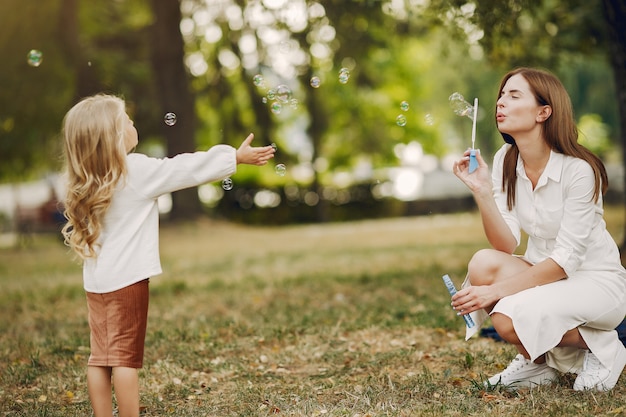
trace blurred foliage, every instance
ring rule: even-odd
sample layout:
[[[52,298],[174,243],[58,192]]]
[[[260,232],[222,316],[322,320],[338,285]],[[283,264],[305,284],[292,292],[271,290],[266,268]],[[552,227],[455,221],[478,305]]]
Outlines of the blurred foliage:
[[[3,62],[0,67],[0,178],[20,178],[35,167],[57,164],[59,155],[56,138],[60,121],[65,111],[64,105],[71,98],[73,81],[72,74],[65,71],[66,65],[63,59],[58,27],[54,18],[59,14],[59,1],[49,1],[43,2],[7,0],[0,3],[0,49]],[[27,55],[31,49],[43,51],[42,61],[39,67],[28,66]]]
[[[564,54],[570,52],[578,54],[594,54],[598,48],[604,49],[606,41],[605,24],[599,0],[484,0],[474,3],[462,0],[435,0],[443,9],[445,4],[454,6],[445,15],[444,22],[450,22],[470,36],[478,30],[482,36],[480,42],[487,52],[490,61],[505,69],[512,66],[542,66],[550,68],[556,68]]]
[[[196,144],[203,149],[221,141],[237,146],[249,131],[256,133],[255,145],[278,143],[277,162],[305,167],[309,171],[297,178],[288,175],[283,181],[293,180],[330,182],[336,171],[351,171],[364,162],[374,168],[399,164],[393,146],[418,140],[426,152],[441,156],[468,147],[469,122],[451,113],[446,99],[454,91],[481,99],[478,130],[482,151],[492,151],[501,144],[489,111],[495,104],[497,81],[503,72],[516,65],[541,65],[557,72],[570,90],[578,118],[587,113],[598,114],[608,129],[607,136],[614,142],[618,124],[612,79],[606,59],[605,38],[599,0],[489,0],[473,3],[457,0],[408,1],[340,0],[304,1],[182,0],[180,28],[185,40],[185,63],[191,75],[199,122],[196,131]],[[100,90],[125,97],[146,151],[164,145],[161,107],[155,85],[155,69],[150,57],[150,31],[154,22],[151,6],[147,0],[51,0],[47,2],[6,0],[0,4],[0,50],[5,61],[0,68],[0,181],[16,180],[59,168],[58,133],[63,115],[77,98]],[[279,115],[272,112],[266,91],[280,84],[288,85],[298,106],[284,105]],[[43,51],[43,63],[35,68],[26,64],[26,53],[33,48]],[[338,71],[343,67],[350,69],[350,80],[345,84],[338,82]],[[265,78],[265,86],[257,86],[251,81],[257,73]],[[408,122],[403,128],[396,124],[396,117],[403,113]],[[310,87],[312,76],[321,78],[320,88]],[[259,182],[269,178],[265,169],[256,176]],[[411,107],[405,113],[399,106],[405,99]],[[246,183],[256,175],[243,170]]]
[[[580,119],[578,123],[579,133],[580,131],[579,142],[592,151],[601,157],[604,157],[611,147],[611,143],[608,135],[609,131],[608,126],[604,123],[599,115],[595,114],[585,114]]]

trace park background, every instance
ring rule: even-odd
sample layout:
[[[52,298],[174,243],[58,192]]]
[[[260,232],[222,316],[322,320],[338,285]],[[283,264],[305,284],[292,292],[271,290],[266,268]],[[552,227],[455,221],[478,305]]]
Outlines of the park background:
[[[83,415],[86,408],[83,368],[88,335],[78,267],[56,237],[38,233],[52,230],[40,214],[43,204],[63,195],[60,127],[64,114],[79,98],[103,91],[124,97],[139,133],[138,151],[161,158],[225,143],[236,146],[252,131],[257,145],[277,144],[276,158],[266,167],[239,167],[229,191],[217,182],[162,198],[164,275],[155,280],[150,339],[144,401],[148,415],[250,415],[279,412],[291,415],[453,415],[463,408],[467,414],[523,415],[623,414],[624,383],[602,400],[561,391],[564,400],[553,400],[554,390],[519,396],[501,391],[485,393],[476,381],[511,359],[509,350],[480,340],[463,347],[458,321],[445,310],[446,291],[438,292],[440,274],[450,272],[459,281],[471,252],[485,245],[471,197],[450,172],[452,161],[471,145],[471,119],[454,115],[447,97],[458,91],[470,102],[478,96],[477,145],[488,159],[502,143],[492,118],[500,77],[515,66],[539,66],[557,73],[570,92],[583,143],[602,157],[608,168],[612,186],[607,194],[609,229],[622,247],[624,238],[624,142],[626,115],[626,6],[623,1],[552,0],[464,1],[453,0],[327,1],[283,0],[246,1],[108,0],[3,0],[0,4],[0,198],[0,279],[3,285],[0,406],[6,415]],[[15,214],[21,211],[28,224],[20,237]],[[167,112],[177,115],[173,126],[163,121]],[[271,92],[280,87],[288,90],[286,97]],[[277,163],[286,166],[285,173],[275,171]],[[567,378],[558,388],[567,392]]]

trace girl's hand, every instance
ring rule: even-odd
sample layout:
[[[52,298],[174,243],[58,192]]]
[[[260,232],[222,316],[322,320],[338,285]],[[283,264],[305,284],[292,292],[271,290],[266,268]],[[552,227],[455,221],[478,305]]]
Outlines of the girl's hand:
[[[482,157],[479,149],[476,149],[476,159],[478,163],[478,168],[470,174],[469,171],[470,148],[464,152],[463,158],[454,162],[453,169],[453,173],[474,193],[482,191],[487,192],[491,195],[492,189],[492,183],[488,165],[486,163]]]
[[[252,147],[251,143],[255,136],[251,133],[242,143],[236,152],[236,158],[237,164],[245,164],[261,166],[266,164],[270,159],[274,157],[275,150],[272,146],[256,147]]]

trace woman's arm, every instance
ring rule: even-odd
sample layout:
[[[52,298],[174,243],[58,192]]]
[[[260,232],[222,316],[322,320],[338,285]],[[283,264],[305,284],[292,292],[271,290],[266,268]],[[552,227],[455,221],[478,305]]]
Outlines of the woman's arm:
[[[502,216],[493,195],[493,184],[488,166],[478,151],[476,156],[479,165],[478,169],[471,174],[469,172],[469,151],[465,151],[464,158],[454,164],[453,171],[457,177],[462,180],[472,193],[481,215],[481,218],[486,236],[493,248],[507,253],[512,254],[518,244],[517,240]]]
[[[506,277],[504,276],[496,280],[493,284],[489,285],[470,286],[459,291],[452,298],[452,305],[454,309],[465,314],[485,308],[489,308],[501,299],[505,297],[522,291],[527,289],[557,281],[566,277],[565,271],[551,258],[548,258],[543,261],[538,263],[511,276]]]

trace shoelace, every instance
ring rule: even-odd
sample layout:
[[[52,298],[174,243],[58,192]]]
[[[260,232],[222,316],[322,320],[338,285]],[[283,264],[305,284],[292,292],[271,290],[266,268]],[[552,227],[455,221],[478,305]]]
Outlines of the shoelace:
[[[593,353],[588,353],[585,357],[583,365],[583,369],[586,374],[590,376],[597,377],[602,369],[602,366],[597,357]]]
[[[508,375],[517,371],[528,365],[528,361],[519,357],[516,357],[507,368],[503,371],[501,375],[503,376]]]

